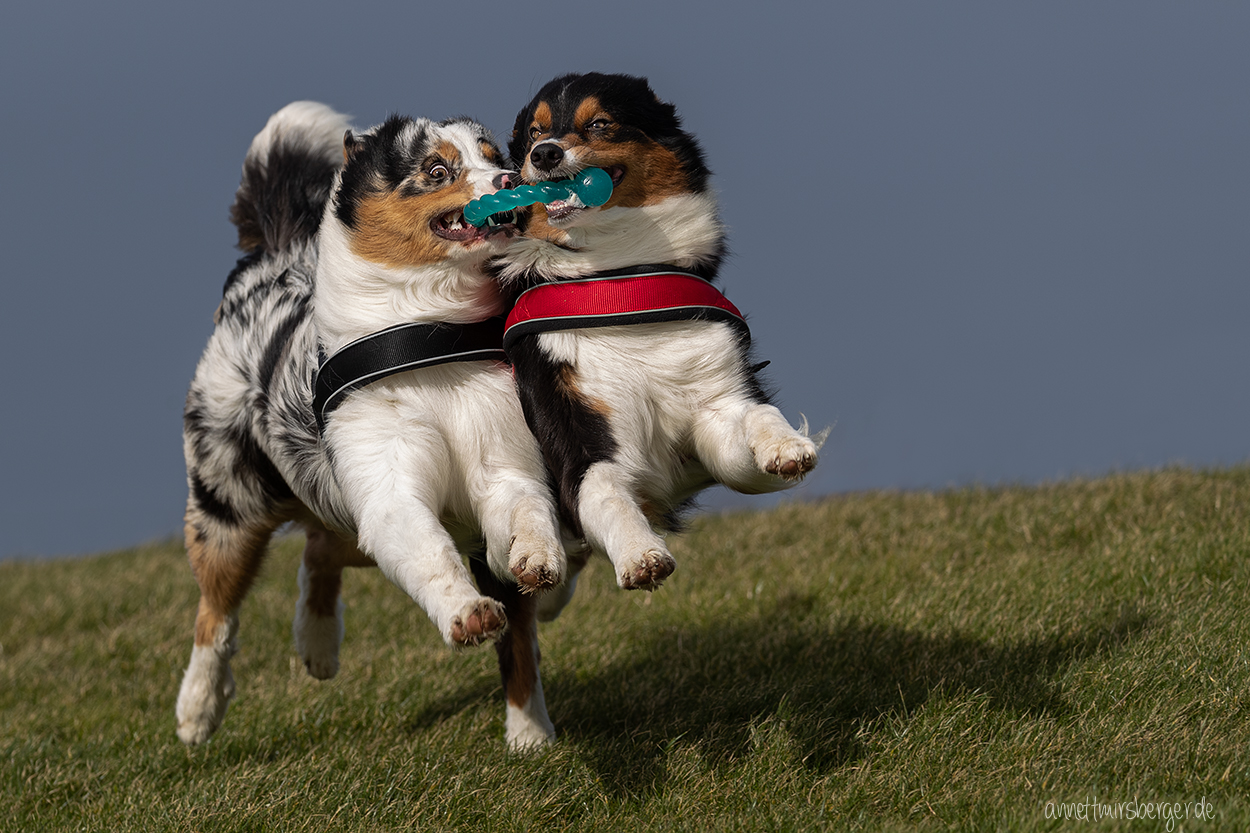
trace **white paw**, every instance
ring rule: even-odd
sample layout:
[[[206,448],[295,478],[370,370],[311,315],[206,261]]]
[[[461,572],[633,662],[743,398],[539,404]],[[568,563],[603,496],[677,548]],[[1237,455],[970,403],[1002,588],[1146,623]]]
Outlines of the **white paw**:
[[[513,734],[506,734],[505,740],[510,751],[524,753],[536,752],[554,744],[555,740],[554,730],[549,734],[540,727],[534,726]]]
[[[674,572],[676,565],[675,560],[665,549],[653,548],[625,560],[618,567],[618,585],[625,590],[640,589],[653,590],[661,586],[664,580]]]
[[[533,592],[555,587],[563,581],[565,572],[565,554],[558,541],[540,536],[531,536],[520,532],[513,538],[509,553],[509,570],[515,576],[522,591]]]
[[[507,628],[507,621],[503,606],[496,601],[486,597],[481,597],[475,601],[466,604],[459,614],[453,617],[449,631],[445,635],[445,639],[450,645],[458,647],[471,647],[476,646],[487,640],[497,640]]]
[[[194,646],[191,660],[182,682],[176,707],[177,734],[184,743],[193,745],[205,742],[220,726],[235,690],[234,682],[229,662],[234,649],[230,645]]]
[[[797,431],[788,427],[784,432],[770,432],[765,437],[758,439],[752,449],[758,466],[762,471],[789,481],[799,481],[816,466],[819,446],[827,432],[823,432],[814,440],[807,435],[807,423],[805,418],[802,428]]]
[[[538,698],[532,698],[527,707],[518,707],[508,703],[505,724],[505,740],[511,752],[537,752],[555,743],[556,734],[539,693]]]

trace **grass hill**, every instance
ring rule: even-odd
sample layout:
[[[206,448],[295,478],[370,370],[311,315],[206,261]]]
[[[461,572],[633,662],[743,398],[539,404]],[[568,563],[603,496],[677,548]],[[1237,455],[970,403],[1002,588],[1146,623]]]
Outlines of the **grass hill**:
[[[606,562],[593,561],[572,605],[541,634],[547,698],[561,741],[544,755],[511,756],[502,748],[502,703],[493,650],[452,654],[414,604],[374,570],[350,572],[344,583],[348,629],[340,675],[326,684],[308,678],[290,646],[299,540],[279,541],[242,613],[241,651],[234,664],[239,693],[216,737],[203,748],[185,749],[174,736],[173,704],[190,649],[197,591],[180,545],[152,546],[73,561],[0,564],[0,831],[723,830],[1065,830],[1250,829],[1250,467],[1216,471],[1169,470],[1042,486],[840,496],[765,512],[702,517],[672,544],[678,571],[656,594],[619,592]]]

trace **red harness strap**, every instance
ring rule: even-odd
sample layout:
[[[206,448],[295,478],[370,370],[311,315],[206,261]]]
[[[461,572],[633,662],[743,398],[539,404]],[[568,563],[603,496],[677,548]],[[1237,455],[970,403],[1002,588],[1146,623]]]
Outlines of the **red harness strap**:
[[[709,282],[695,275],[665,267],[658,267],[652,271],[631,271],[627,274],[614,274],[540,284],[524,292],[518,299],[506,322],[503,342],[505,351],[521,336],[550,331],[680,320],[724,321],[738,328],[749,338],[746,322],[738,309]]]

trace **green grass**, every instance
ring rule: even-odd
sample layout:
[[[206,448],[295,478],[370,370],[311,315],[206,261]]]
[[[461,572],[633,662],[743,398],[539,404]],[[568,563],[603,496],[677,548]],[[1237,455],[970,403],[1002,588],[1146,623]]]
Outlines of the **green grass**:
[[[242,612],[237,696],[219,733],[203,748],[185,749],[174,735],[173,703],[190,648],[197,591],[179,545],[152,546],[83,560],[0,564],[0,830],[177,831],[1019,829],[1166,830],[1164,820],[1048,820],[1048,803],[1208,802],[1215,820],[1183,820],[1178,829],[1250,829],[1250,616],[1250,468],[1204,472],[1172,470],[1039,487],[861,494],[755,513],[703,517],[672,543],[679,571],[654,595],[618,591],[605,562],[594,561],[563,618],[542,628],[544,683],[561,742],[541,756],[511,756],[502,748],[502,702],[493,650],[452,654],[414,604],[375,571],[354,571],[344,581],[348,631],[339,678],[324,684],[309,679],[292,652],[290,632],[299,540],[279,541]]]

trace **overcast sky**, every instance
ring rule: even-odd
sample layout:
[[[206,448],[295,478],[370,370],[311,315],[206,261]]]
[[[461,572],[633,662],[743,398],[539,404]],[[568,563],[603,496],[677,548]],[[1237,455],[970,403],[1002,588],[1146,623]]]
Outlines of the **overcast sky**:
[[[787,416],[834,427],[819,466],[794,499],[862,489],[1033,482],[1170,464],[1231,465],[1250,459],[1250,326],[1250,5],[1232,3],[1082,2],[632,3],[122,3],[22,3],[8,10],[0,34],[3,284],[0,325],[6,381],[0,413],[0,557],[98,552],[179,534],[186,490],[180,438],[182,401],[235,253],[227,214],[247,144],[271,113],[293,99],[320,99],[369,126],[393,112],[434,117],[471,114],[505,137],[517,111],[550,77],[572,70],[646,75],[705,145],[732,239],[722,287],[748,317]],[[720,490],[705,501],[712,506],[769,506],[772,498],[729,498]]]

